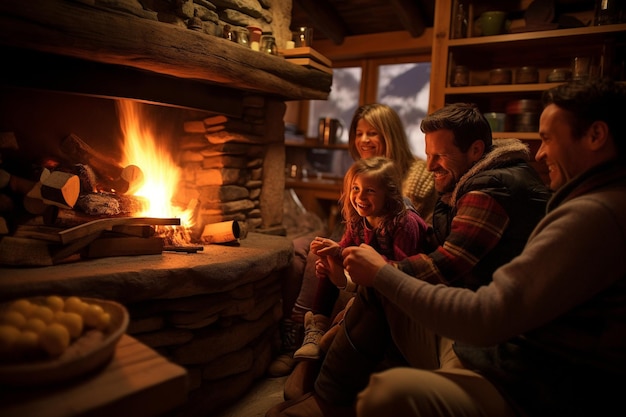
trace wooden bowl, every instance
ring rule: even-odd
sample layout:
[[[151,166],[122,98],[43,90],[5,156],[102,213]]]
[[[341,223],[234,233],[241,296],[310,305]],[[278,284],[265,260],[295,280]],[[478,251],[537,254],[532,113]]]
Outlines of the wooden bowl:
[[[111,360],[115,352],[116,346],[119,340],[126,331],[129,321],[129,316],[125,307],[117,302],[105,300],[81,297],[84,302],[100,305],[111,317],[111,322],[107,329],[103,331],[92,329],[85,332],[77,339],[73,341],[66,351],[57,358],[28,361],[16,363],[0,364],[0,384],[15,386],[24,386],[45,385],[67,381],[82,376],[103,366]],[[40,302],[44,297],[37,297],[28,299],[33,302]],[[3,305],[0,310],[4,309],[8,305]]]

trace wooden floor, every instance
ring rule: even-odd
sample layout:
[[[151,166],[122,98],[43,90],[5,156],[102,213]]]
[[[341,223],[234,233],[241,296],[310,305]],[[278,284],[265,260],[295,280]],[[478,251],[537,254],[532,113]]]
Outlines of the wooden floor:
[[[264,417],[267,411],[273,406],[283,402],[283,394],[284,386],[287,376],[278,378],[267,378],[259,381],[248,393],[241,401],[225,410],[221,413],[213,417]]]

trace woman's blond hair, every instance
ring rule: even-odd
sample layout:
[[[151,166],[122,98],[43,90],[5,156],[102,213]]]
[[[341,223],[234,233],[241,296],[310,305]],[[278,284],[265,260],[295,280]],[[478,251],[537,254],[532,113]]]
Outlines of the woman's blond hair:
[[[355,111],[350,125],[349,134],[349,141],[348,145],[350,154],[355,161],[360,158],[355,142],[357,125],[359,120],[363,119],[373,126],[384,141],[385,152],[384,157],[394,160],[404,179],[415,159],[411,151],[403,124],[398,114],[390,107],[386,105],[378,103],[362,105]]]

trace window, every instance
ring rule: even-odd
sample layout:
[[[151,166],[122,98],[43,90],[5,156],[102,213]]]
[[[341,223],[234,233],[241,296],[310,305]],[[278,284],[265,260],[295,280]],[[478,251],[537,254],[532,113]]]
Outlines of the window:
[[[404,125],[411,147],[413,154],[425,159],[424,142],[424,136],[420,129],[420,123],[427,113],[428,108],[430,85],[430,75],[431,63],[413,63],[380,65],[378,69],[378,76],[376,101],[388,105],[398,113]]]
[[[356,63],[341,63],[346,66],[334,68],[331,91],[328,100],[315,100],[310,102],[308,112],[307,137],[317,137],[318,122],[320,118],[330,117],[338,119],[344,127],[338,143],[348,143],[348,129],[353,115],[358,106],[365,103],[378,102],[386,104],[397,111],[404,124],[413,154],[425,159],[423,135],[419,128],[420,122],[427,113],[430,87],[431,62],[415,62],[415,57],[400,59],[372,59],[360,61]]]
[[[359,105],[360,87],[362,75],[362,67],[333,68],[333,80],[328,100],[311,100],[309,109],[307,137],[317,137],[318,133],[318,125],[319,119],[329,117],[338,119],[343,127],[343,130],[338,139],[338,143],[347,143],[349,125],[354,113]]]

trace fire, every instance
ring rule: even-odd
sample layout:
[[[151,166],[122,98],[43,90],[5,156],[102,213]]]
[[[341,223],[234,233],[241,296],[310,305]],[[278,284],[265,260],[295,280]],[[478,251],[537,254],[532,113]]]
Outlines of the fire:
[[[179,166],[173,161],[170,151],[164,146],[159,144],[168,143],[167,140],[158,141],[146,121],[139,103],[129,100],[117,100],[117,106],[121,127],[124,134],[124,156],[123,166],[133,164],[141,168],[145,177],[144,185],[133,194],[149,201],[149,208],[145,211],[136,215],[144,217],[180,218],[182,226],[189,228],[193,226],[192,217],[192,210],[179,208],[171,203],[178,187],[182,172]]]

